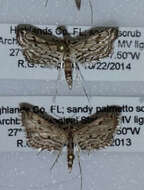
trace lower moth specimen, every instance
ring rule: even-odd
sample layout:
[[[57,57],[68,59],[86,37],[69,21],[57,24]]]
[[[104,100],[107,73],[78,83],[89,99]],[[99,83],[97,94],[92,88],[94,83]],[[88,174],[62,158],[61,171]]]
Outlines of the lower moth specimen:
[[[53,150],[58,151],[58,155],[53,165],[55,164],[59,157],[61,153],[64,146],[68,147],[67,148],[67,160],[68,168],[71,172],[75,156],[74,153],[74,147],[78,147],[78,158],[80,158],[79,154],[80,149],[85,151],[98,150],[107,146],[111,145],[115,132],[119,122],[119,118],[121,113],[121,107],[113,105],[105,107],[100,111],[80,121],[73,120],[72,118],[68,118],[64,120],[62,119],[57,119],[49,115],[45,112],[43,113],[39,113],[34,111],[34,106],[30,104],[26,103],[21,103],[20,108],[22,116],[22,125],[24,126],[26,133],[27,142],[29,146],[35,148],[43,150],[51,151]],[[79,160],[80,174],[81,172],[80,159]],[[82,185],[82,176],[81,178],[81,187]]]

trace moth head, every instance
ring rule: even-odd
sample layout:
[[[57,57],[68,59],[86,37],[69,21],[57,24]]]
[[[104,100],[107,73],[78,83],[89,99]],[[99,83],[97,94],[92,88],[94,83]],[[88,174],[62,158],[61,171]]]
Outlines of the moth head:
[[[58,47],[59,51],[64,52],[65,48],[64,45],[59,45]]]
[[[69,52],[69,49],[66,43],[64,42],[62,43],[61,43],[57,45],[57,49],[58,51],[66,53]]]

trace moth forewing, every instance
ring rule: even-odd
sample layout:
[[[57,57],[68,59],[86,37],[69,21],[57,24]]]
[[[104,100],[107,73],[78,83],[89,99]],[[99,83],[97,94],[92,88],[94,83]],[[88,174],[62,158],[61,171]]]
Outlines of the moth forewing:
[[[25,103],[21,103],[20,106],[22,117],[22,124],[25,128],[28,145],[34,148],[40,148],[43,150],[45,149],[49,151],[53,150],[57,150],[60,151],[67,142],[67,135],[62,128],[60,128],[58,124],[58,120],[54,118],[46,113],[41,113],[37,111],[35,111],[35,106]]]
[[[74,140],[75,144],[77,144],[82,150],[86,150],[91,151],[91,150],[104,148],[107,146],[111,145],[113,138],[114,135],[117,128],[117,126],[119,122],[121,111],[121,107],[119,106],[109,106],[109,108],[107,111],[104,107],[101,111],[94,114],[85,120],[84,125],[81,121],[79,124],[79,129],[75,131]]]
[[[72,55],[74,55],[75,61],[77,63],[82,64],[80,65],[85,65],[85,63],[90,63],[94,61],[98,61],[98,60],[109,56],[112,52],[113,48],[113,44],[116,39],[117,39],[118,35],[118,28],[114,27],[98,27],[94,28],[91,28],[91,29],[80,33],[80,35],[72,38],[70,38],[69,48]]]

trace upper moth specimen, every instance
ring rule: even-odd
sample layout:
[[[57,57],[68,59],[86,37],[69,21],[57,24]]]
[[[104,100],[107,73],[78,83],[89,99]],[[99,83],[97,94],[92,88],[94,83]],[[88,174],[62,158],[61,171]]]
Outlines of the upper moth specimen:
[[[104,148],[112,143],[113,137],[116,130],[121,112],[121,106],[109,106],[105,107],[100,111],[80,121],[73,120],[72,118],[68,118],[64,120],[55,118],[49,115],[45,112],[43,113],[39,113],[34,111],[34,106],[30,104],[26,103],[20,103],[20,107],[22,115],[22,124],[25,128],[27,140],[29,146],[43,150],[49,150],[47,151],[57,150],[60,154],[64,146],[67,146],[67,155],[68,169],[71,171],[73,165],[74,155],[74,146],[77,146],[79,149],[89,151],[96,149]]]
[[[18,25],[16,32],[16,38],[19,44],[23,50],[23,54],[28,62],[38,64],[46,64],[50,67],[57,67],[60,62],[62,67],[64,68],[65,76],[69,88],[72,88],[73,77],[72,76],[73,72],[73,68],[79,69],[78,64],[84,65],[85,63],[89,63],[109,56],[113,49],[113,42],[117,39],[118,35],[118,28],[111,27],[107,28],[103,27],[99,28],[93,28],[89,30],[82,32],[77,37],[71,37],[70,35],[64,27],[58,27],[63,31],[63,37],[61,38],[54,35],[47,34],[42,30],[33,26],[29,25]]]

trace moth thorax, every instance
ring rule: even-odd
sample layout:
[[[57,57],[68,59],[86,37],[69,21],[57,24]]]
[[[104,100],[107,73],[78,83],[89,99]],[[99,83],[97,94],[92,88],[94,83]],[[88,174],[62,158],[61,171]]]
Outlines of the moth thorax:
[[[68,58],[64,60],[64,66],[65,78],[70,89],[72,88],[72,84],[73,80],[72,75],[73,69],[73,65],[70,59]]]
[[[59,49],[62,53],[63,52],[65,48],[62,44],[60,47],[59,45]]]

